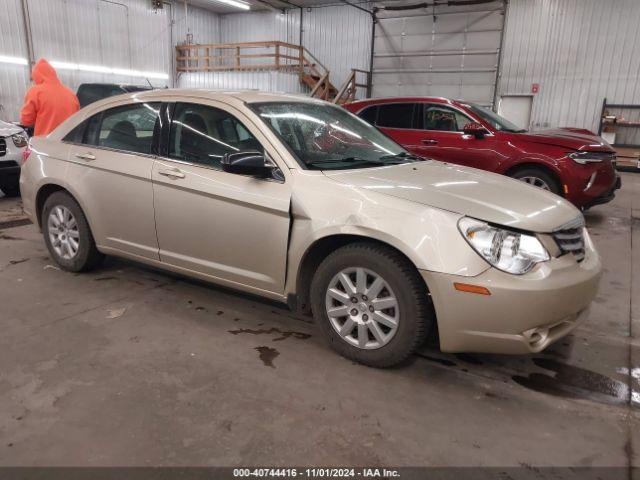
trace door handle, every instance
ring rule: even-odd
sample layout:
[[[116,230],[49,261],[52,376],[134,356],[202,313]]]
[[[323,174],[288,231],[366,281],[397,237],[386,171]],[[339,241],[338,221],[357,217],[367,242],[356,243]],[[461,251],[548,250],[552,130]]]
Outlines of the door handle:
[[[77,154],[75,155],[77,158],[89,161],[92,161],[96,159],[95,155],[94,155],[90,153],[84,153],[80,154]]]
[[[438,141],[434,139],[425,139],[421,140],[421,142],[426,145],[437,145],[438,143]]]
[[[166,176],[172,178],[185,178],[185,174],[180,171],[180,170],[176,169],[172,169],[170,170],[160,170],[157,172],[161,175]]]

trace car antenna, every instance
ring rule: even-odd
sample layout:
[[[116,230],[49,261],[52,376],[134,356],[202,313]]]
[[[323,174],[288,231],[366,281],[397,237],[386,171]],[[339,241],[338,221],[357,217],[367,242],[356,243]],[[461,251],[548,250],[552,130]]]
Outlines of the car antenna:
[[[150,81],[146,76],[145,79],[146,81],[153,90],[154,88],[154,87]]]

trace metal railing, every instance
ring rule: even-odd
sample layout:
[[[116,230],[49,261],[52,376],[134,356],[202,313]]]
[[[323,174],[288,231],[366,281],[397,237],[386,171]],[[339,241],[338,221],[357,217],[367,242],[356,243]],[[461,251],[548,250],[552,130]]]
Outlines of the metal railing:
[[[185,72],[261,71],[269,70],[297,72],[301,81],[310,88],[310,96],[338,103],[343,103],[355,99],[356,88],[368,88],[370,72],[354,68],[347,80],[339,90],[330,82],[330,70],[303,46],[279,41],[261,41],[257,42],[227,43],[223,44],[186,44],[176,46],[176,69],[178,73]],[[367,76],[364,82],[358,80],[363,74]]]
[[[370,79],[371,73],[368,71],[360,69],[351,69],[351,73],[341,87],[333,100],[333,103],[340,104],[347,103],[355,100],[356,98],[357,89],[360,88],[368,89],[370,84]]]
[[[279,41],[262,41],[258,42],[228,43],[224,44],[188,44],[176,46],[177,72],[239,71],[264,70],[297,70],[301,73],[307,71],[321,76],[329,71],[307,50],[302,46]]]

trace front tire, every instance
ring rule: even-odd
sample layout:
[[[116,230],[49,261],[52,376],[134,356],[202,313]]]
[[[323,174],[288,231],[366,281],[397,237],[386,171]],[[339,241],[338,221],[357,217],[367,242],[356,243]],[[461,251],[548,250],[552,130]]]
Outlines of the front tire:
[[[45,242],[51,256],[57,264],[65,270],[73,272],[78,272],[91,270],[100,264],[104,257],[97,249],[86,218],[77,202],[67,192],[55,192],[47,198],[43,208],[41,222]]]
[[[394,366],[404,361],[422,344],[435,320],[435,314],[429,300],[426,286],[413,265],[401,254],[390,248],[370,242],[358,242],[338,249],[328,256],[317,269],[311,285],[311,298],[313,314],[331,347],[345,357],[369,366],[382,368]]]
[[[557,195],[561,195],[562,193],[560,183],[549,173],[540,168],[532,167],[526,167],[515,171],[510,176],[515,179],[520,180],[528,184],[551,192]]]

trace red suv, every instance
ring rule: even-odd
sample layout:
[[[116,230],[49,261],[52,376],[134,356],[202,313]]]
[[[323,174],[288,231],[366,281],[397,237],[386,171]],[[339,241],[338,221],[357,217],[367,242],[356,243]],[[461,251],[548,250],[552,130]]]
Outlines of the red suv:
[[[413,97],[409,98],[371,99],[351,103],[343,106],[378,128],[415,155],[500,173],[548,190],[563,196],[577,206],[584,209],[611,201],[620,185],[620,179],[615,170],[615,151],[599,137],[587,130],[568,128],[531,133],[516,126],[487,108],[472,103],[441,98]]]

